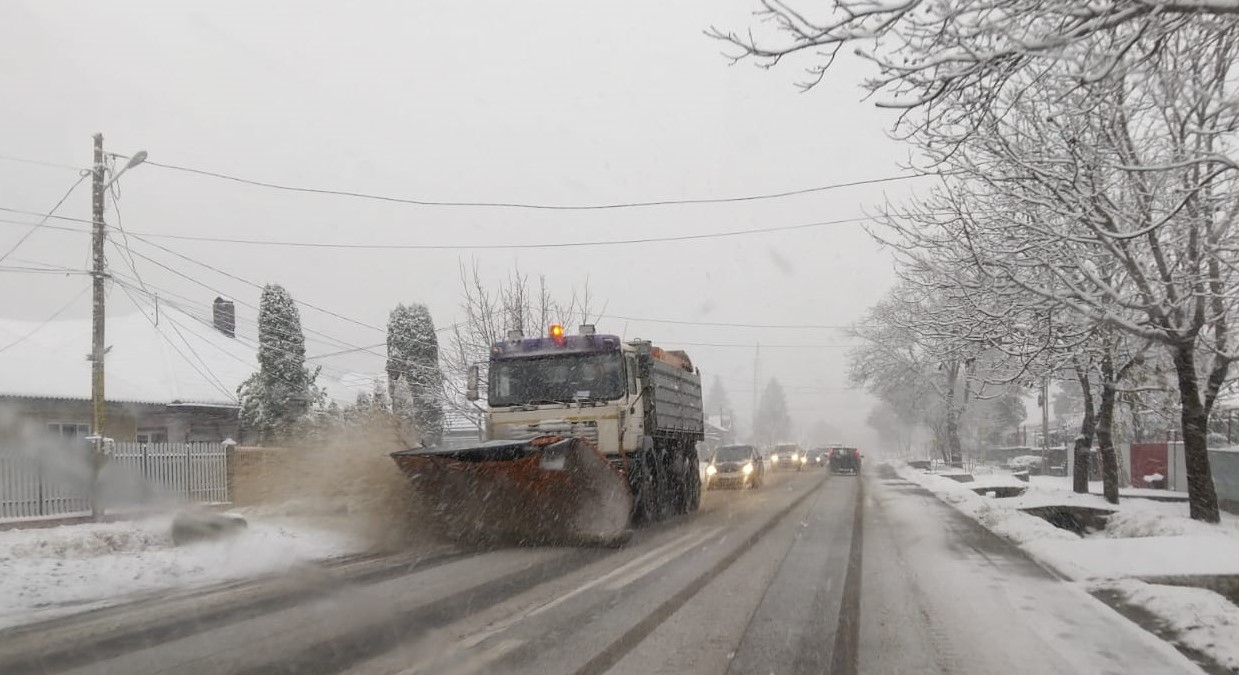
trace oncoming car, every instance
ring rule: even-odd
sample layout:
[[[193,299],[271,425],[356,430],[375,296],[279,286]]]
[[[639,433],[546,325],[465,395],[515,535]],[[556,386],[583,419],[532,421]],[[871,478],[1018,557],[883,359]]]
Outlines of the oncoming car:
[[[747,445],[720,446],[706,468],[706,489],[726,487],[760,487],[765,477],[765,467],[760,453],[755,447]]]
[[[772,468],[776,470],[801,470],[806,462],[806,457],[799,445],[792,443],[781,444],[776,445],[771,454]]]
[[[805,465],[812,468],[825,468],[827,465],[827,458],[829,453],[829,449],[813,449],[806,452],[806,460]]]

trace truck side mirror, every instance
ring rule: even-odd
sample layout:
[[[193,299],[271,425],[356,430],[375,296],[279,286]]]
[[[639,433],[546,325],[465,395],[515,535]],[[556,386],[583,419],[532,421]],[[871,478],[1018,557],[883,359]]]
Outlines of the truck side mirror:
[[[479,398],[479,370],[477,364],[468,366],[467,373],[466,399],[470,401],[477,401]]]

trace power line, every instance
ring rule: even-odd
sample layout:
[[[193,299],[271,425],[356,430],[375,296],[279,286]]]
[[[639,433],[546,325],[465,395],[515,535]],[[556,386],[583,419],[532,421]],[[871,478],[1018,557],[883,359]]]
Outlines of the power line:
[[[761,349],[773,348],[778,349],[847,349],[859,346],[854,344],[767,344],[763,342],[759,345],[755,343],[746,344],[740,343],[707,343],[670,340],[659,341],[666,344],[687,346],[754,349],[760,346]]]
[[[181,339],[202,365],[202,368],[182,352],[171,339],[160,330],[156,322],[144,312],[142,307],[126,285],[119,284],[122,290],[142,315],[152,326],[154,330],[173,350],[184,361],[200,375],[204,380],[228,399],[236,403],[236,397],[234,393],[229,391],[210,370],[202,359],[179,331],[177,332]],[[176,327],[174,322],[174,331]]]
[[[181,235],[128,231],[135,238],[142,237],[148,244],[150,238],[166,239],[195,242],[278,247],[351,250],[478,250],[535,249],[549,249],[633,245],[715,239],[808,229],[835,225],[876,221],[875,217],[863,216],[849,218],[769,227],[685,235],[611,240],[594,240],[561,242],[458,244],[421,244],[375,243],[360,244],[282,240],[268,240],[192,235]],[[27,211],[0,206],[0,211],[29,215],[38,215]],[[69,217],[56,216],[57,219],[89,224],[88,220]],[[62,227],[56,229],[86,233],[85,229]]]
[[[33,165],[79,171],[88,170],[83,167],[74,166],[66,164],[9,156],[5,155],[0,155],[0,160]]]
[[[89,233],[90,229],[84,228],[45,224],[40,229],[79,233]],[[6,224],[20,226],[33,226],[37,224],[36,222],[5,219],[0,219],[0,224]],[[36,216],[41,215],[36,212],[22,211],[14,209],[10,209],[0,208],[0,211],[6,211]],[[72,220],[79,222],[90,222],[84,219],[79,219],[73,218]],[[53,219],[60,219],[65,218],[60,216],[54,216]]]
[[[908,174],[832,184],[779,192],[744,196],[673,199],[633,202],[622,202],[603,204],[579,204],[573,205],[486,201],[455,201],[409,198],[377,195],[344,190],[310,188],[265,182],[212,171],[156,162],[148,159],[147,165],[243,184],[282,191],[346,197],[393,203],[427,206],[487,208],[500,208],[567,211],[604,210],[676,205],[733,203],[774,199],[820,192],[843,188],[891,182],[923,177],[927,174]]]
[[[79,300],[91,286],[88,285],[71,298],[68,302],[57,310],[45,320],[40,323],[27,333],[19,338],[0,348],[0,352],[3,352],[30,338],[40,330],[57,318]]]
[[[48,219],[52,218],[57,210],[61,207],[78,186],[92,173],[88,172],[82,172],[77,179],[55,205],[45,214],[30,214],[33,215],[42,215],[41,220],[36,223],[32,224],[31,228],[11,247],[2,255],[0,255],[0,262],[2,262],[18,248],[36,231],[47,223]]]
[[[80,275],[90,275],[91,271],[66,268],[60,269],[56,269],[45,267],[13,266],[0,266],[0,272],[13,273],[31,273],[56,274],[69,275],[73,274]]]
[[[602,317],[619,320],[664,324],[742,328],[777,329],[813,329],[846,330],[852,326],[844,325],[814,324],[769,324],[697,321],[633,317],[610,314],[603,314]]]
[[[264,286],[225,271],[221,269],[190,257],[151,241],[135,233],[131,233],[133,238],[184,260],[212,271],[229,278],[257,289],[262,290]],[[326,309],[301,300],[295,300],[296,303],[319,312],[359,326],[380,332],[386,332],[386,330],[377,326],[341,315],[331,310]],[[172,271],[164,265],[142,254],[131,251],[131,253],[161,266]]]
[[[142,287],[145,288],[145,283],[135,264],[130,248],[128,235],[123,225],[123,218],[119,203],[119,184],[113,184],[111,191],[113,207],[117,216],[117,228],[122,235],[122,239],[124,243],[123,251],[114,239],[110,239],[114,247],[126,262]]]
[[[362,352],[391,361],[387,354],[371,351],[381,347],[386,348],[386,342],[368,346],[358,346],[320,332],[303,328],[301,332],[322,336],[327,343],[345,347],[342,351],[311,357],[303,357],[308,360],[347,353]],[[182,305],[163,299],[166,304],[207,326],[213,328],[213,321],[209,318],[197,315],[192,311],[190,306],[197,307],[197,302],[174,293],[164,292],[168,295],[184,300],[189,306]],[[124,275],[117,275],[117,283],[123,287],[146,295],[153,298],[158,298],[152,290],[138,288],[126,282]],[[247,337],[236,330],[236,339],[250,343],[256,350],[261,344],[260,339]],[[328,367],[325,369],[336,371],[342,375],[351,374],[347,369]],[[414,365],[421,365],[411,360],[396,360],[399,362]],[[453,328],[456,324],[435,330],[439,332]],[[287,336],[294,333],[275,330],[279,334]],[[258,309],[251,304],[241,302],[245,306]],[[205,286],[202,282],[186,277],[195,282]],[[210,308],[202,307],[203,312],[207,312]],[[141,257],[145,257],[140,253],[136,253]]]

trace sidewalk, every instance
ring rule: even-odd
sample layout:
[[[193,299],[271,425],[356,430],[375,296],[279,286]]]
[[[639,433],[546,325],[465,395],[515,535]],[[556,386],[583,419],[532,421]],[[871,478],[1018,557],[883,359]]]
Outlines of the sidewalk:
[[[1229,580],[1239,579],[1239,518],[1225,513],[1221,525],[1210,525],[1189,519],[1187,503],[1122,497],[1117,508],[1098,495],[1071,493],[1070,484],[1058,477],[1033,477],[1025,496],[1001,499],[977,495],[971,487],[1010,480],[1006,475],[980,476],[977,484],[963,483],[902,465],[895,470],[899,476],[928,489],[945,502],[1021,548],[1039,562],[1105,600],[1130,604],[1157,620],[1162,626],[1145,626],[1151,630],[1170,633],[1185,653],[1212,661],[1214,673],[1239,671],[1239,607],[1219,593],[1194,586],[1230,588]],[[1104,529],[1076,535],[1020,509],[1058,506],[1113,510]]]

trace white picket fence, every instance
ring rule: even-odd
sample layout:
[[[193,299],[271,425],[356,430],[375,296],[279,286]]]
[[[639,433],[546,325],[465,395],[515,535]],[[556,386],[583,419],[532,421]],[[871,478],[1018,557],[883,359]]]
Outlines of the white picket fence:
[[[230,501],[228,478],[229,451],[221,444],[191,443],[116,443],[100,476],[100,495],[107,508],[126,508],[145,505],[159,501],[184,501],[200,503],[224,503]],[[8,520],[75,516],[89,513],[89,456],[87,452],[76,453],[69,462],[62,457],[52,466],[31,453],[16,453],[0,447],[0,521]]]

